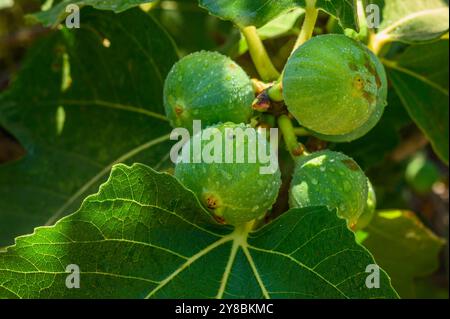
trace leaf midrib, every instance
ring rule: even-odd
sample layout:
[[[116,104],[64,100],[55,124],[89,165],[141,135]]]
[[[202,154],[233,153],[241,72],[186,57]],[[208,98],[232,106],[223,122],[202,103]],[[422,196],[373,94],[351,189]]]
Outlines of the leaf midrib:
[[[382,59],[383,64],[385,64],[388,68],[393,69],[397,71],[417,79],[418,80],[435,89],[447,96],[449,96],[449,92],[436,83],[417,73],[413,71],[400,66],[397,62],[385,59]]]
[[[217,248],[229,242],[233,242],[227,262],[218,291],[216,295],[216,299],[222,299],[227,287],[229,276],[231,273],[237,253],[241,248],[245,255],[255,277],[260,287],[262,294],[266,299],[270,299],[270,296],[265,286],[249,251],[248,247],[247,239],[251,229],[245,226],[242,227],[236,227],[233,232],[225,236],[204,248],[191,257],[182,265],[163,280],[162,280],[158,286],[150,291],[146,297],[146,300],[150,298],[174,279],[187,268],[200,259]]]
[[[290,255],[277,251],[264,249],[249,245],[247,241],[251,232],[250,228],[243,232],[242,229],[237,228],[230,234],[225,236],[204,248],[191,257],[182,265],[163,280],[160,283],[157,287],[150,291],[146,298],[147,299],[151,298],[156,293],[163,288],[187,268],[207,254],[227,243],[233,242],[216,297],[216,299],[221,299],[226,291],[226,287],[228,283],[229,276],[232,270],[236,256],[239,250],[242,249],[263,295],[267,299],[271,299],[270,294],[264,283],[251,254],[250,250],[253,250],[278,255],[289,259],[296,264],[312,273],[327,284],[332,287],[345,298],[350,299],[339,287],[328,280],[315,270],[316,267],[329,258],[341,253],[350,250],[345,249],[328,256],[317,264],[314,268],[309,267]],[[358,250],[353,250],[356,252],[364,253]],[[350,278],[347,278],[342,281],[344,282]]]
[[[100,99],[83,100],[65,99],[54,101],[49,101],[45,103],[52,106],[57,105],[67,106],[66,105],[73,106],[71,105],[78,106],[93,105],[103,107],[121,110],[146,115],[153,118],[166,122],[168,122],[167,117],[162,114],[155,112],[150,111],[146,109],[134,106],[121,103],[112,102]]]
[[[187,268],[201,258],[206,255],[210,252],[226,243],[227,243],[233,240],[233,233],[223,237],[219,240],[211,244],[197,253],[191,257],[180,267],[164,279],[160,283],[157,287],[150,291],[144,299],[149,299],[156,293],[163,288]]]

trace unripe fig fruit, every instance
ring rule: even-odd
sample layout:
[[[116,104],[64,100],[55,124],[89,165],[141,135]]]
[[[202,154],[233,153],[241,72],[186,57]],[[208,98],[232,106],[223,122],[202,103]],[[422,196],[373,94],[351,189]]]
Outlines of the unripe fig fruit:
[[[346,219],[350,228],[356,223],[363,211],[367,200],[368,193],[367,178],[362,170],[354,160],[343,154],[327,150],[318,152],[302,157],[298,160],[291,185],[289,199],[291,208],[298,207],[323,206],[337,209],[338,216]]]
[[[363,45],[343,35],[331,34],[315,37],[297,49],[288,61],[283,79],[283,95],[289,110],[301,125],[319,135],[325,140],[336,141],[350,141],[360,137],[372,129],[379,121],[386,105],[387,95],[387,81],[384,68],[379,59]]]
[[[239,123],[247,123],[253,114],[252,105],[254,94],[251,81],[243,69],[229,58],[218,53],[201,51],[187,56],[175,64],[166,79],[164,90],[164,103],[166,114],[173,127],[184,127],[188,129],[192,129],[193,120],[201,120],[204,127],[221,122],[229,121]]]
[[[234,225],[245,223],[263,216],[275,203],[281,183],[281,175],[278,164],[270,174],[262,174],[261,168],[269,166],[269,163],[263,163],[258,155],[259,149],[264,149],[265,154],[269,154],[270,146],[263,135],[243,124],[228,123],[219,124],[207,128],[193,137],[183,147],[182,153],[190,150],[190,164],[184,160],[176,165],[175,176],[189,189],[195,193],[203,205],[219,223]],[[203,157],[209,141],[218,141],[217,145],[222,145],[222,153],[209,163],[204,159],[195,161],[194,140],[199,138],[202,133],[204,140],[207,135],[209,140],[201,142]],[[246,128],[252,130],[258,143],[256,150],[249,138],[243,138],[241,134],[236,134],[236,129],[245,132]],[[217,155],[215,148],[211,154]],[[242,158],[239,154],[245,154]]]
[[[368,196],[366,204],[363,213],[362,213],[353,229],[356,231],[359,230],[366,228],[369,225],[373,218],[375,213],[377,203],[376,194],[372,184],[369,180],[367,180],[368,186]]]

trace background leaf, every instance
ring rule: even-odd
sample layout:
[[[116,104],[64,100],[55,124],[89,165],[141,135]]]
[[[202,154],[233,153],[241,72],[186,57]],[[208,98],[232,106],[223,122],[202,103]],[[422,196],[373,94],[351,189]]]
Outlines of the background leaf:
[[[38,228],[33,235],[18,238],[16,244],[0,255],[0,297],[30,297],[138,298],[302,298],[397,298],[386,274],[381,270],[380,289],[368,289],[365,285],[367,265],[375,263],[369,253],[355,242],[353,233],[346,227],[345,221],[338,218],[335,213],[324,208],[311,208],[291,210],[255,233],[244,227],[235,229],[211,224],[209,215],[201,207],[195,196],[170,175],[158,173],[143,165],[137,164],[130,168],[123,165],[114,166],[109,181],[101,187],[99,193],[87,198],[78,212],[61,220],[53,227]],[[77,264],[81,269],[80,289],[67,289],[65,285],[67,264]]]
[[[428,41],[438,39],[449,30],[449,20],[448,1],[442,0],[371,0],[370,2],[379,6],[382,12],[382,22],[378,30],[375,41],[398,41],[408,43],[414,43]]]
[[[9,8],[13,6],[14,4],[13,0],[1,0],[0,3],[0,10],[5,8]]]
[[[422,130],[431,142],[435,151],[444,162],[448,164],[449,158],[449,122],[448,124],[449,110],[448,77],[449,65],[448,57],[449,55],[449,44],[448,40],[442,40],[434,43],[423,45],[415,45],[407,48],[404,52],[389,60],[384,60],[391,81],[398,95],[411,117]]]
[[[390,274],[393,284],[402,298],[415,298],[414,285],[414,279],[429,275],[436,271],[439,265],[438,255],[444,245],[444,241],[436,236],[421,223],[414,213],[406,211],[382,211],[377,213],[369,226],[365,230],[367,236],[363,241],[364,246],[373,254],[378,264],[386,270]]]
[[[268,23],[257,30],[258,34],[262,40],[274,38],[279,37],[284,35],[293,29],[296,25],[299,19],[305,12],[305,10],[301,8],[297,8],[287,12],[272,20]]]
[[[301,8],[296,8],[282,14],[276,18],[272,20],[260,28],[257,29],[257,32],[262,41],[263,40],[276,39],[284,36],[288,36],[292,35],[297,37],[300,31],[300,22],[304,16],[305,10]],[[242,55],[248,51],[248,45],[246,40],[244,36],[240,34],[240,40],[238,46],[237,54],[238,56]],[[283,65],[284,67],[285,62],[284,60]],[[264,44],[267,46],[267,42]],[[289,49],[293,49],[289,47]],[[277,59],[273,59],[274,61]]]
[[[291,9],[299,7],[304,9],[305,5],[305,0],[279,0],[275,1],[269,0],[238,0],[234,1],[224,0],[199,0],[201,6],[205,8],[215,15],[223,19],[232,21],[240,27],[252,25],[257,27],[261,27],[281,14],[286,12]],[[336,17],[344,28],[350,28],[357,29],[357,22],[355,16],[355,10],[353,1],[349,0],[316,0],[316,7],[321,9]]]
[[[119,13],[131,8],[139,5],[145,3],[151,3],[157,0],[111,0],[107,1],[103,0],[62,0],[57,3],[53,6],[50,9],[33,14],[32,17],[41,23],[47,26],[55,25],[61,22],[68,14],[66,11],[66,7],[71,4],[75,4],[80,8],[88,6],[101,10],[106,10],[113,11]]]
[[[29,232],[36,226],[51,224],[62,216],[75,210],[86,195],[95,191],[106,178],[113,164],[120,162],[132,163],[137,161],[158,167],[167,161],[169,148],[168,135],[171,129],[165,118],[162,103],[163,82],[167,73],[177,58],[174,46],[164,31],[146,14],[137,9],[117,15],[84,10],[82,28],[77,30],[63,30],[51,34],[32,49],[22,71],[10,90],[0,97],[0,124],[20,141],[27,151],[26,156],[19,161],[0,166],[0,245],[10,244],[15,236]]]
[[[182,55],[203,50],[216,50],[228,44],[230,35],[239,36],[239,31],[235,28],[231,22],[221,20],[213,16],[209,15],[207,11],[198,6],[198,0],[180,0],[162,1],[148,12],[159,21],[170,34],[176,43],[179,50]]]

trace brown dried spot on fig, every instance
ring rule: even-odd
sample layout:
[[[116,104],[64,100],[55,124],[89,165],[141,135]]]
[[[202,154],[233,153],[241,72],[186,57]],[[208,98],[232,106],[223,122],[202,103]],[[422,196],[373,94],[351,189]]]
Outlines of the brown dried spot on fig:
[[[375,76],[377,88],[380,89],[382,86],[382,81],[379,75],[378,76],[378,72]]]
[[[363,89],[365,85],[364,80],[359,76],[357,76],[354,81],[354,86],[356,89],[360,91],[363,90]]]
[[[350,70],[354,71],[358,71],[358,67],[355,63],[351,62],[350,61],[349,66]]]
[[[215,215],[213,215],[213,217],[216,221],[217,222],[220,224],[225,225],[226,223],[225,219],[223,217]]]
[[[174,110],[177,116],[179,116],[183,113],[184,109],[180,106],[179,105],[175,106]]]
[[[375,68],[372,63],[368,60],[367,59],[364,65],[368,71],[370,73],[375,76],[376,74],[377,76],[377,72]]]
[[[354,160],[350,159],[344,159],[346,160],[342,160],[342,163],[346,166],[351,170],[353,171],[357,171],[361,169],[359,167],[358,165]]]
[[[264,91],[260,94],[259,94],[253,103],[252,106],[253,109],[260,112],[264,112],[270,109],[271,105],[271,102],[269,97],[267,93],[267,91]]]
[[[366,91],[364,91],[363,94],[364,99],[366,99],[367,100],[369,104],[373,104],[375,101],[375,97],[370,93]]]
[[[214,210],[219,207],[219,200],[215,197],[212,195],[208,195],[210,196],[206,196],[205,201],[205,203],[208,209],[213,210]]]
[[[379,88],[382,86],[382,82],[380,77],[374,65],[368,60],[367,59],[364,65],[370,74],[372,74],[375,78],[376,84],[378,89]]]

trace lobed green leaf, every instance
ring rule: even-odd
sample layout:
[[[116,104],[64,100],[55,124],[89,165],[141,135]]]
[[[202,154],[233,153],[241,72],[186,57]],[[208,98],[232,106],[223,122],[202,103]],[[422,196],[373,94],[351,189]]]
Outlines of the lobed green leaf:
[[[369,3],[376,4],[381,9],[382,17],[381,25],[377,29],[378,32],[375,38],[374,42],[389,42],[398,41],[406,43],[421,43],[437,39],[449,31],[449,14],[448,1],[444,0],[370,0]]]
[[[151,3],[157,0],[90,0],[62,0],[50,8],[34,14],[30,16],[33,19],[38,21],[46,26],[53,26],[58,24],[62,21],[68,16],[71,11],[67,12],[66,8],[67,9],[69,5],[76,5],[80,9],[87,6],[97,9],[102,10],[112,11],[116,13],[119,13],[144,3]]]
[[[449,40],[442,40],[434,43],[421,45],[415,45],[407,48],[404,52],[389,60],[384,60],[390,79],[397,94],[411,117],[424,133],[431,142],[435,151],[442,160],[448,164],[449,160],[449,122],[448,124],[449,110],[448,76],[449,64],[448,58],[449,54]]]
[[[165,118],[162,100],[163,83],[166,75],[177,58],[175,47],[166,34],[153,19],[138,9],[116,15],[111,13],[84,9],[83,14],[84,19],[80,29],[55,31],[37,44],[31,51],[11,89],[0,97],[0,125],[17,138],[26,149],[27,155],[20,160],[0,167],[0,245],[10,244],[15,236],[30,232],[35,226],[50,225],[66,214],[76,210],[84,197],[94,192],[107,177],[113,164],[140,162],[156,167],[166,164],[171,144],[169,140],[170,126]]]
[[[422,224],[414,213],[406,211],[398,211],[394,210],[390,211],[379,211],[365,231],[366,233],[363,243],[366,248],[370,250],[379,264],[388,271],[391,276],[393,285],[403,298],[415,298],[414,287],[414,280],[420,277],[424,277],[431,274],[437,270],[439,266],[439,254],[445,243],[442,239],[438,237]]]
[[[199,0],[201,6],[208,10],[213,14],[223,19],[232,21],[241,28],[252,25],[257,27],[261,27],[280,15],[294,8],[305,8],[307,0],[279,0],[275,1],[269,0],[238,0],[234,1],[222,0]],[[337,18],[343,27],[357,29],[357,20],[355,16],[355,6],[353,0],[312,0],[311,3],[316,7],[321,9]]]
[[[99,193],[87,198],[79,211],[61,220],[54,226],[38,228],[34,234],[18,238],[15,245],[0,254],[0,297],[37,298],[397,298],[385,271],[380,271],[380,289],[369,289],[366,285],[366,266],[375,263],[369,252],[355,242],[354,234],[347,228],[344,220],[337,218],[335,212],[321,207],[291,210],[261,229],[254,231],[247,227],[233,229],[215,224],[194,195],[170,175],[157,172],[144,165],[136,164],[131,167],[120,165],[115,166],[107,183],[101,186]],[[68,265],[77,265],[80,270],[80,289],[67,289],[66,282]]]

